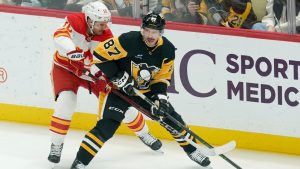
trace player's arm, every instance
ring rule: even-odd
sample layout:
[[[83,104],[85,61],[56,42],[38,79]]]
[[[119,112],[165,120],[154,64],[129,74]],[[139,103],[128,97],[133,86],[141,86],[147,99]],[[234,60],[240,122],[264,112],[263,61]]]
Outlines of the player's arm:
[[[168,58],[164,60],[163,65],[161,69],[154,77],[150,84],[150,89],[153,94],[151,98],[157,106],[153,106],[151,107],[151,111],[153,115],[159,117],[163,117],[165,113],[168,113],[173,110],[168,101],[167,92],[167,88],[170,84],[170,82],[174,67],[174,59],[172,59]]]
[[[69,62],[67,66],[68,70],[72,72],[76,75],[76,76],[81,77],[83,73],[86,69],[84,65],[83,59],[85,58],[85,54],[83,50],[78,47],[76,47],[73,41],[72,37],[72,33],[73,29],[71,25],[68,21],[66,18],[66,21],[62,27],[56,30],[53,36],[54,43],[55,47],[59,54],[55,54],[55,59],[57,58],[56,57],[62,60]]]
[[[172,106],[169,105],[167,94],[167,88],[170,84],[170,83],[174,69],[175,52],[176,48],[170,43],[166,40],[165,42],[166,44],[163,50],[162,55],[164,58],[162,62],[162,65],[159,71],[153,76],[153,80],[150,83],[150,89],[152,94],[151,98],[157,106],[152,107],[151,110],[152,114],[159,117],[164,116],[164,114],[170,112],[168,111],[172,111]]]
[[[150,89],[152,93],[159,93],[166,94],[167,88],[170,84],[171,79],[174,68],[174,58],[166,58],[163,62],[162,68],[160,70],[153,78],[153,79],[150,84]]]
[[[76,47],[72,40],[72,28],[69,22],[66,19],[66,21],[62,27],[56,30],[53,36],[54,43],[55,47],[58,51],[61,56],[67,56],[68,53],[76,50]]]
[[[123,58],[127,56],[127,52],[121,45],[119,38],[112,38],[100,43],[99,44],[95,49],[93,53],[94,59],[96,63],[97,68],[101,70],[111,81],[114,85],[115,85],[121,90],[128,95],[134,95],[134,92],[133,87],[135,86],[135,82],[133,78],[125,71],[124,70],[120,70],[116,62],[115,61]]]
[[[125,57],[127,56],[127,52],[121,45],[118,37],[114,37],[116,38],[111,38],[106,40],[106,41],[99,43],[97,47],[94,50],[93,55],[95,64],[107,77],[111,78],[115,76],[119,71],[119,69],[115,61]]]

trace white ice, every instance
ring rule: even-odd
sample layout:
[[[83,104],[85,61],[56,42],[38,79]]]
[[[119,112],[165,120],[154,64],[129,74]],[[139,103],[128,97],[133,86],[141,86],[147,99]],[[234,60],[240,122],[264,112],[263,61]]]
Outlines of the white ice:
[[[115,135],[112,139],[107,142],[90,164],[87,169],[170,169],[200,169],[199,165],[191,161],[174,141],[163,140],[163,148],[164,154],[154,152],[144,145],[138,138],[133,136]],[[0,122],[0,169],[50,169],[49,165],[47,161],[47,157],[49,152],[50,144],[48,128],[45,126],[40,126],[6,122]],[[264,152],[237,149],[225,155],[244,169],[300,169],[300,156],[296,156]],[[71,130],[66,138],[61,162],[55,169],[68,169],[73,161],[82,139],[86,131],[75,130]],[[220,157],[211,157],[212,165],[213,169],[233,169],[235,168]]]

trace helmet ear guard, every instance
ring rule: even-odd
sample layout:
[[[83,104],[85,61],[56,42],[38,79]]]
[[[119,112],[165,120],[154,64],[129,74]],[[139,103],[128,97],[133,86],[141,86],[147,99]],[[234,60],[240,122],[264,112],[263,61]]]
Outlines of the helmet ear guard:
[[[164,17],[160,14],[155,12],[151,12],[147,14],[143,19],[142,23],[141,28],[145,28],[145,27],[153,29],[160,30],[162,34],[164,27],[165,29],[165,21]]]

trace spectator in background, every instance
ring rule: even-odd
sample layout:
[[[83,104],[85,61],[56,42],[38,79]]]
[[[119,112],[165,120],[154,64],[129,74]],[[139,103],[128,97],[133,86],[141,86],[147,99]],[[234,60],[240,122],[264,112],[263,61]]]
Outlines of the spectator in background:
[[[193,23],[193,19],[189,13],[187,11],[187,0],[162,0],[161,5],[161,12],[164,16],[167,21],[169,21],[182,22]]]
[[[125,16],[132,17],[133,15],[132,9],[133,3],[133,1],[131,0],[122,0],[117,2],[116,2],[119,15],[121,16]]]
[[[75,11],[79,12],[81,11],[84,4],[80,4],[80,1],[78,0],[68,0],[66,5],[64,9],[65,10],[71,11]]]
[[[134,17],[133,16],[133,11],[134,5],[135,7],[135,1],[133,0],[107,0],[109,1],[113,1],[113,3],[114,3],[119,15],[122,16]],[[139,1],[139,4],[137,4],[136,5],[139,5],[140,9],[140,13],[137,15],[143,16],[141,15],[145,15],[150,11],[156,11],[160,12],[157,10],[158,6],[158,1],[162,1],[160,0],[150,0],[146,1],[141,0],[137,1],[136,2],[138,3]],[[146,2],[148,4],[143,4]],[[142,11],[145,9],[146,9],[146,11]],[[161,9],[161,8],[162,7],[158,8]]]
[[[47,1],[48,3],[48,4],[47,8],[50,9],[63,10],[65,8],[67,1],[68,0],[40,0],[43,1]]]
[[[118,7],[115,1],[113,0],[102,0],[104,1],[100,0],[68,0],[66,5],[64,9],[65,10],[71,11],[75,11],[80,12],[83,6],[89,3],[90,2],[100,1],[101,2],[105,4],[110,11],[112,15],[119,15],[118,12]]]
[[[201,0],[199,1],[200,0],[193,1],[195,0],[162,0],[161,5],[162,6],[160,11],[164,16],[167,21],[181,22],[188,23],[206,24],[207,23],[206,19],[204,22],[203,19],[207,17],[204,16],[200,16],[203,14],[200,12],[196,12],[199,11],[199,5],[201,2]]]
[[[258,22],[256,14],[255,14],[253,9],[251,0],[224,0],[223,2],[225,11],[229,13],[228,14],[226,18],[225,16],[225,22],[224,22],[220,24],[226,27],[239,28],[249,29],[253,29],[253,25]]]
[[[23,0],[0,0],[0,4],[13,5],[20,5],[22,1]]]
[[[188,4],[188,12],[196,19],[200,19],[195,21],[196,23],[200,23],[212,25],[216,25],[235,28],[239,28],[252,29],[252,26],[257,22],[257,18],[253,10],[251,0],[202,0],[199,5],[199,10],[194,6],[198,3],[190,1]]]
[[[102,2],[106,5],[112,14],[113,15],[119,15],[119,11],[118,10],[119,8],[115,0],[103,0]]]
[[[252,26],[257,22],[257,18],[253,10],[251,0],[188,0],[185,4],[186,8],[186,13],[182,9],[183,13],[179,16],[183,18],[176,19],[177,15],[173,17],[173,21],[186,22],[191,23],[202,24],[215,25],[227,27],[238,28],[252,29]],[[182,4],[185,2],[181,0]]]
[[[285,0],[267,0],[267,3],[266,8],[267,14],[263,17],[261,22],[255,24],[254,27],[255,30],[263,30],[273,32],[283,32],[287,33],[288,31],[287,9],[287,1]],[[299,34],[300,20],[300,0],[296,0],[296,15],[297,13],[296,20],[296,25],[297,31]]]
[[[22,0],[21,6],[32,7],[34,7],[41,8],[42,6],[41,2],[38,0]]]
[[[67,1],[68,0],[22,0],[21,5],[22,6],[30,7],[43,8],[54,9],[59,10],[63,10],[65,8]]]

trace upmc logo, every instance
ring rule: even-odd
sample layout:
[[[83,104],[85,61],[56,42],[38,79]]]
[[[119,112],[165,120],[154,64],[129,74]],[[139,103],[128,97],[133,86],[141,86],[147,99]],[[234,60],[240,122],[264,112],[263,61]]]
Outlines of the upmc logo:
[[[7,79],[7,73],[5,69],[0,67],[0,83],[4,83]]]
[[[220,63],[219,68],[225,66],[225,70],[217,72],[218,83],[217,86],[226,86],[225,90],[220,89],[219,92],[223,93],[227,96],[223,99],[230,100],[235,100],[245,102],[253,102],[266,104],[287,105],[291,107],[299,106],[300,100],[299,79],[300,61],[298,58],[290,57],[281,58],[269,56],[270,57],[258,56],[260,57],[241,54],[230,53],[217,58],[223,59]],[[188,70],[188,64],[192,56],[200,55],[208,58],[212,61],[210,66],[216,66],[216,58],[215,54],[204,50],[192,50],[185,54],[182,59],[180,65],[180,79],[185,90],[190,94],[196,97],[207,98],[217,93],[216,87],[212,87],[207,91],[198,91],[194,89],[190,82]],[[168,89],[168,93],[179,93],[176,89],[174,79]]]
[[[209,97],[213,95],[217,92],[215,88],[213,88],[209,91],[196,91],[192,86],[189,79],[188,72],[188,64],[192,56],[196,54],[200,54],[210,58],[212,60],[212,64],[216,64],[215,55],[216,54],[211,53],[211,52],[203,50],[192,50],[185,54],[182,59],[180,65],[180,78],[183,86],[187,92],[196,97]],[[171,83],[170,87],[169,85],[168,92],[171,93],[179,93],[176,89],[175,87],[174,74]]]

